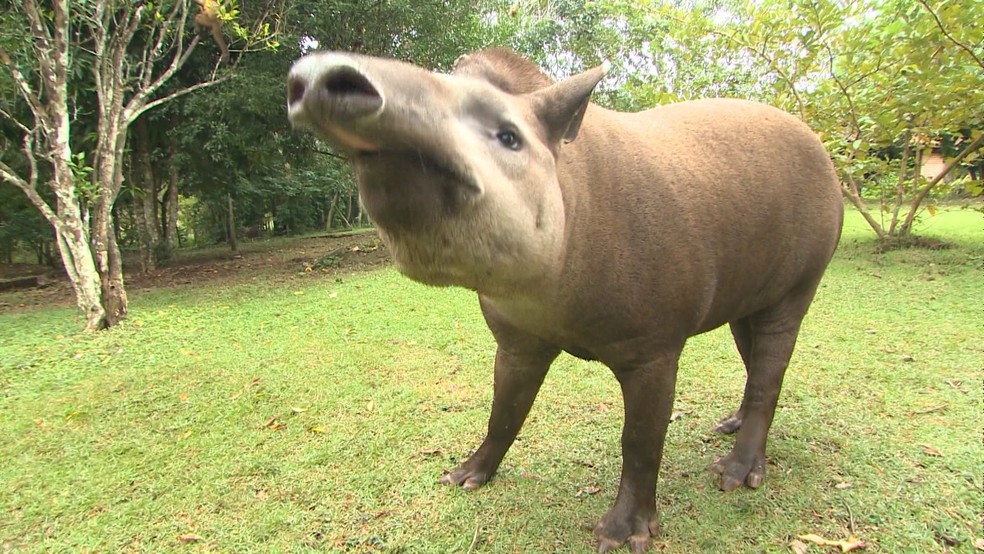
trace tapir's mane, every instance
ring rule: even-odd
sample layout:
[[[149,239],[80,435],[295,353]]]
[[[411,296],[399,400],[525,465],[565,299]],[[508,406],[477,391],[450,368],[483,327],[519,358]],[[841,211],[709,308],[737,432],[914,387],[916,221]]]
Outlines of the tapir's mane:
[[[492,48],[461,56],[457,61],[453,69],[453,74],[481,78],[505,92],[512,94],[526,94],[550,86],[554,82],[537,65],[513,51],[500,48]]]

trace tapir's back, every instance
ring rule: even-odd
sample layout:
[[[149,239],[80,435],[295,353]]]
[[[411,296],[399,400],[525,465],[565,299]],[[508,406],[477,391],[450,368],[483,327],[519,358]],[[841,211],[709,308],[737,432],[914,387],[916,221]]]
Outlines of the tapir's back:
[[[639,275],[638,290],[625,292],[630,297],[657,289],[670,303],[679,298],[681,306],[698,306],[696,325],[703,329],[715,327],[739,313],[767,305],[801,283],[816,283],[832,255],[840,234],[843,206],[838,182],[829,157],[816,135],[804,124],[785,112],[762,104],[740,100],[716,99],[673,104],[638,113],[619,113],[592,107],[586,116],[580,136],[563,155],[567,171],[562,171],[581,207],[573,206],[575,224],[584,227],[583,238],[573,240],[588,259],[609,258],[608,262],[619,269],[614,273]],[[629,243],[623,248],[611,249],[612,243]],[[571,159],[580,155],[588,161]]]

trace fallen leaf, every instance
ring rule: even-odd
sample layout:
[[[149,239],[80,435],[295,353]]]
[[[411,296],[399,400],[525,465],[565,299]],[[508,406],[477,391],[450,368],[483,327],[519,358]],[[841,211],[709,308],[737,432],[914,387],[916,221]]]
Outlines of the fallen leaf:
[[[682,419],[683,415],[684,415],[683,412],[673,412],[671,415],[670,421],[676,421]]]
[[[309,431],[315,433],[319,434],[323,434],[325,433],[325,429],[321,426],[313,426],[309,428]]]
[[[919,443],[917,445],[922,447],[924,452],[929,455],[935,457],[942,457],[943,453],[931,445]]]
[[[293,295],[294,294],[296,296],[300,296],[305,294],[306,293],[302,290],[298,290],[300,291],[294,291]]]
[[[199,542],[204,540],[204,538],[200,536],[193,534],[186,534],[182,535],[178,535],[178,540],[184,543],[194,543]]]
[[[808,550],[808,546],[803,542],[799,540],[793,540],[790,544],[791,550],[796,554],[805,554]]]
[[[974,542],[975,549],[982,551],[984,551],[984,538],[976,538]]]
[[[853,483],[847,482],[843,482],[836,484],[834,488],[838,490],[844,490],[853,487]]]
[[[284,423],[277,422],[277,418],[274,417],[266,422],[265,427],[273,431],[277,431],[285,428],[287,425]]]
[[[580,489],[575,493],[575,497],[580,497],[588,495],[594,495],[600,492],[601,488],[596,485],[589,485]]]
[[[830,546],[839,548],[843,554],[854,550],[866,548],[866,543],[857,539],[856,537],[851,536],[846,540],[839,540],[835,541],[826,539],[815,534],[798,535],[799,539],[816,544],[820,546]]]
[[[306,411],[304,408],[296,407],[291,407],[291,409],[292,413],[297,414],[302,413]]]
[[[915,415],[922,415],[944,410],[949,406],[946,404],[942,404],[940,405],[912,412]]]
[[[424,449],[418,453],[424,456],[434,456],[442,454],[442,451],[439,449]]]

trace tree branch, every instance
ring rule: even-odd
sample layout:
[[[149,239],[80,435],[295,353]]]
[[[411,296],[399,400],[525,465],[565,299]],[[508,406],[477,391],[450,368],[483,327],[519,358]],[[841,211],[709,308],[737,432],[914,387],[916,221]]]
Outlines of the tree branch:
[[[209,87],[223,82],[233,77],[231,73],[222,77],[187,87],[149,102],[131,112],[128,112],[128,116],[125,121],[126,124],[132,123],[142,114],[155,107],[179,97],[203,88]]]
[[[328,151],[324,151],[316,148],[310,147],[309,150],[316,153],[332,157],[346,161],[349,161],[349,158],[346,157],[334,152]]]
[[[981,68],[984,68],[984,61],[976,55],[972,48],[971,48],[955,38],[947,31],[937,13],[931,8],[926,0],[918,0],[920,4],[924,6],[934,19],[937,25],[946,38],[955,45],[968,53]]]
[[[889,228],[889,235],[893,234],[896,228],[900,211],[904,196],[904,188],[908,175],[908,164],[912,148],[911,144],[912,140],[910,128],[907,128],[903,140],[904,146],[896,188],[896,200]]]
[[[709,29],[711,34],[723,37],[737,45],[747,49],[761,58],[768,64],[769,68],[777,74],[787,85],[796,102],[800,115],[801,119],[806,120],[806,112],[804,102],[795,88],[795,84],[792,80],[778,65],[777,60],[767,55],[765,51],[756,48],[739,40],[734,36],[728,34],[714,29]]]
[[[913,200],[908,214],[901,228],[901,232],[906,233],[910,231],[917,211],[919,207],[932,188],[933,188],[947,175],[968,155],[984,145],[984,133],[968,145],[951,160],[944,167],[923,189],[921,189]]]
[[[47,124],[47,114],[40,99],[35,93],[26,78],[20,71],[15,63],[4,49],[0,47],[0,62],[7,66],[22,96],[29,106],[35,118],[43,123]]]
[[[847,175],[849,186],[842,184],[842,192],[855,207],[880,239],[886,237],[884,229],[873,217],[868,210],[858,191],[858,187],[856,182],[852,176]]]
[[[35,187],[30,183],[18,175],[4,162],[0,161],[0,175],[4,180],[21,189],[32,203],[53,226],[59,221],[57,215],[42,197],[38,193]]]
[[[175,52],[167,69],[155,79],[145,81],[143,86],[137,90],[124,109],[123,120],[128,123],[134,121],[138,115],[146,110],[144,106],[150,96],[173,76],[185,63],[192,53],[199,42],[199,37],[195,36],[190,42],[187,49],[183,51],[183,36],[188,13],[188,1],[182,0],[181,23],[177,29],[177,35],[175,39]]]

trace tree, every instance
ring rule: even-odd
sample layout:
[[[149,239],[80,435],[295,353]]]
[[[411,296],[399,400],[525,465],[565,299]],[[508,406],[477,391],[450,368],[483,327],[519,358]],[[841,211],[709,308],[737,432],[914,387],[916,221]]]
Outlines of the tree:
[[[171,91],[163,88],[188,61],[202,37],[191,33],[195,4],[190,0],[150,4],[120,0],[100,0],[74,3],[58,0],[43,8],[36,0],[28,0],[1,20],[0,60],[8,71],[8,78],[16,86],[17,98],[5,98],[1,115],[19,133],[20,158],[0,158],[0,177],[22,190],[53,226],[65,266],[76,293],[77,303],[86,315],[86,330],[95,330],[114,325],[126,316],[127,306],[120,252],[114,230],[112,211],[123,181],[124,150],[130,125],[146,111],[190,92],[222,82],[231,73],[219,71],[220,56],[208,78]],[[247,46],[274,46],[275,33],[261,19],[253,31],[231,24],[232,29]],[[95,117],[94,138],[84,137],[82,148],[72,146],[72,119]],[[237,2],[228,0],[218,15],[226,21],[235,20]],[[50,206],[38,192],[38,184],[44,183],[55,193],[55,206]],[[95,106],[87,105],[84,90],[95,90]]]

